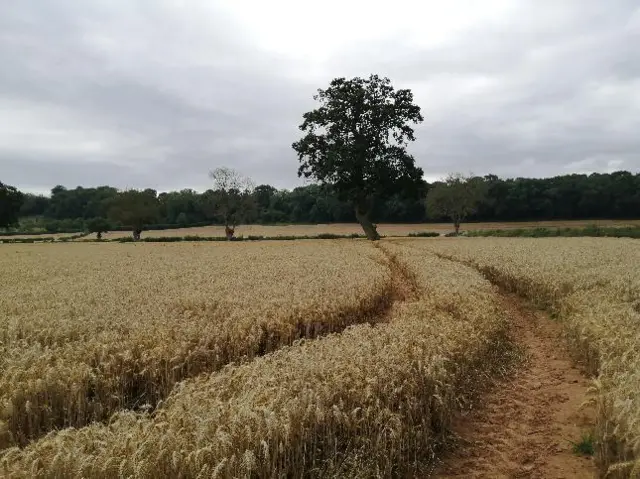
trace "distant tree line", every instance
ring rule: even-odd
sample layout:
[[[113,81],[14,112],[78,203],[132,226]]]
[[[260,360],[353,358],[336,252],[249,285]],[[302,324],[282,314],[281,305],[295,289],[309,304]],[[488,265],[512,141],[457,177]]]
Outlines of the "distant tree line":
[[[109,229],[126,228],[132,232],[133,240],[139,240],[142,230],[210,224],[224,224],[227,238],[233,239],[236,225],[243,223],[309,223],[358,222],[369,240],[379,239],[376,222],[415,223],[429,221],[452,221],[456,235],[463,221],[511,221],[640,218],[640,175],[622,171],[609,174],[567,175],[541,179],[520,178],[503,180],[492,174],[483,177],[452,174],[441,182],[428,184],[407,148],[415,139],[413,127],[424,119],[410,89],[395,89],[389,79],[374,74],[367,78],[334,78],[326,89],[317,89],[317,108],[303,114],[302,137],[291,145],[299,159],[298,175],[313,180],[314,184],[289,190],[279,190],[269,185],[254,186],[253,181],[228,168],[218,168],[210,174],[213,188],[201,193],[190,189],[161,193],[151,189],[121,191],[109,186],[68,189],[57,185],[48,197],[21,193],[14,188],[0,183],[0,227],[14,225],[20,216],[22,229],[29,229],[29,222],[23,218],[37,218],[48,232],[87,230],[99,234]]]
[[[475,211],[466,217],[466,221],[517,221],[591,219],[601,218],[620,219],[640,217],[640,174],[619,171],[610,174],[568,175],[542,179],[519,178],[513,179],[501,179],[492,174],[480,178],[486,186],[486,195]],[[309,223],[354,222],[356,218],[352,207],[346,201],[341,201],[331,188],[314,184],[289,190],[277,189],[268,185],[259,185],[253,189],[252,195],[255,205],[245,221],[262,224],[285,223]],[[49,196],[23,194],[19,217],[41,217],[44,225],[48,221],[56,228],[65,226],[76,231],[90,218],[109,218],[109,210],[119,193],[117,188],[106,186],[91,188],[78,187],[71,189],[56,185]],[[157,199],[158,210],[153,223],[160,225],[184,226],[195,224],[224,224],[212,208],[217,194],[213,189],[200,193],[188,189],[158,194],[155,190],[144,190]],[[430,214],[423,201],[428,192],[440,183],[422,183],[422,193],[418,199],[405,199],[398,193],[387,199],[373,202],[371,218],[378,223],[413,223],[446,220],[446,215]]]
[[[41,224],[32,226],[55,232],[85,230],[100,234],[108,229],[125,228],[132,232],[133,240],[139,240],[142,230],[211,224],[224,224],[227,238],[232,240],[236,225],[243,223],[337,223],[357,221],[370,241],[380,238],[375,223],[416,223],[428,221],[452,221],[456,235],[463,221],[512,221],[640,218],[640,175],[624,171],[607,174],[567,175],[545,178],[501,179],[494,175],[481,177],[452,174],[441,182],[427,183],[407,148],[415,140],[413,126],[423,121],[420,107],[414,103],[412,90],[394,88],[388,78],[372,75],[368,78],[334,78],[326,89],[319,89],[314,97],[318,107],[304,114],[299,128],[303,136],[291,145],[299,159],[298,175],[312,180],[314,184],[288,190],[279,190],[269,185],[254,186],[253,181],[228,168],[218,168],[210,174],[213,188],[201,193],[189,189],[158,194],[153,189],[120,191],[110,186],[68,189],[62,186],[53,188],[49,197],[20,193],[16,188],[0,183],[0,228],[14,225],[20,217],[20,228],[29,229],[27,218],[37,218]]]

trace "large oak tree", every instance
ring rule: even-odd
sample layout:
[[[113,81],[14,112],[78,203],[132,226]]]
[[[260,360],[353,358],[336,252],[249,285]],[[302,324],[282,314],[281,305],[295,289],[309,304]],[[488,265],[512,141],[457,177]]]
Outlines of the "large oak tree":
[[[326,90],[319,89],[314,98],[321,104],[318,108],[303,115],[304,120],[299,129],[307,134],[291,146],[298,154],[300,164],[298,175],[314,179],[323,184],[330,185],[342,200],[349,201],[354,208],[356,217],[369,240],[378,240],[379,236],[370,216],[374,199],[384,199],[401,192],[405,194],[419,190],[422,180],[423,170],[416,166],[414,158],[406,152],[406,146],[415,139],[412,125],[423,121],[419,106],[413,104],[413,93],[407,89],[395,90],[388,79],[373,75],[366,79],[358,77],[351,79],[335,78]]]

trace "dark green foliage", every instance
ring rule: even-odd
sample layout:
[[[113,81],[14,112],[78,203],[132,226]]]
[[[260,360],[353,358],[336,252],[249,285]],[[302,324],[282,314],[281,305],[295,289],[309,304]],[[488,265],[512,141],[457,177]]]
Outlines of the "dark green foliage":
[[[94,188],[86,188],[78,187],[70,191],[64,187],[59,185],[52,189],[51,196],[49,204],[44,213],[48,218],[60,220],[81,218],[86,219],[98,217],[107,217],[108,209],[111,200],[117,196],[118,192],[116,188],[105,186]]]
[[[14,231],[0,232],[0,239],[7,237],[27,235],[43,236],[41,237],[52,234],[48,231],[30,231],[26,230],[28,231]]]
[[[158,194],[159,216],[162,222],[173,225],[174,229],[176,224],[182,226],[189,225],[195,223],[205,223],[210,224],[203,213],[204,205],[203,196],[195,191],[190,189],[185,189],[178,191]],[[161,228],[152,228],[156,230]]]
[[[502,180],[493,175],[484,176],[488,184],[488,196],[491,200],[479,209],[474,219],[478,221],[524,221],[562,219],[635,218],[640,215],[640,174],[635,174],[625,171],[620,171],[608,174],[594,173],[589,175],[579,174],[564,175],[551,178],[522,178]]]
[[[460,174],[453,174],[448,176],[444,182],[438,183],[430,188],[426,198],[427,212],[429,216],[434,218],[445,217],[449,219],[453,222],[456,236],[459,232],[460,224],[470,216],[476,213],[481,204],[486,201],[487,191],[487,184],[482,178],[476,177],[466,177]]]
[[[593,433],[590,432],[582,434],[579,442],[570,441],[572,445],[572,450],[574,454],[578,455],[589,456],[593,456],[595,453],[595,439]]]
[[[13,186],[6,185],[0,182],[0,228],[5,228],[18,223],[20,210],[24,201],[24,195]]]
[[[51,201],[48,197],[41,195],[37,195],[26,193],[24,196],[24,201],[20,210],[19,214],[21,218],[26,217],[43,216],[46,212],[49,206]]]
[[[179,212],[181,213],[177,216],[176,221],[177,225],[181,227],[184,227],[189,224],[188,218],[186,213],[184,212]]]
[[[409,143],[415,140],[412,125],[423,121],[419,106],[413,104],[413,93],[407,89],[394,90],[389,79],[372,75],[367,79],[357,77],[349,80],[342,78],[334,79],[326,90],[319,89],[314,98],[321,104],[315,110],[305,113],[299,129],[306,135],[292,145],[301,163],[298,172],[299,176],[314,179],[324,185],[330,185],[340,200],[349,202],[354,208],[355,216],[370,240],[380,239],[376,229],[370,218],[375,199],[388,198],[399,192],[409,193],[418,190],[422,182],[423,171],[415,165],[415,159],[405,151]]]
[[[411,237],[439,237],[441,233],[436,232],[426,231],[425,232],[421,232],[409,233],[408,236]]]
[[[501,222],[522,221],[613,219],[640,219],[640,175],[621,171],[609,174],[569,175],[543,179],[500,179],[493,175],[483,177],[487,187],[487,198],[467,220],[473,222],[497,221]],[[118,193],[115,188],[106,186],[97,188],[54,188],[52,198],[27,194],[20,212],[20,225],[0,233],[3,237],[9,234],[34,234],[71,233],[83,231],[86,220],[96,217],[106,217],[110,201]],[[354,209],[349,203],[340,199],[332,187],[313,184],[289,190],[279,190],[263,184],[253,190],[257,206],[252,222],[263,224],[286,224],[351,223],[356,221]],[[158,218],[145,226],[145,229],[160,230],[176,228],[178,215],[184,212],[189,222],[187,228],[221,223],[208,210],[213,190],[197,193],[191,189],[167,193],[158,195]],[[423,202],[409,195],[397,193],[390,197],[373,199],[371,220],[380,223],[422,223],[427,219]],[[422,183],[420,195],[424,197],[435,184]],[[114,224],[109,231],[128,230],[126,226]],[[441,222],[449,219],[433,216],[428,221]]]
[[[85,223],[85,228],[88,233],[96,233],[97,239],[101,239],[101,235],[111,229],[111,225],[109,221],[105,218],[97,217],[98,218],[93,218],[89,220]]]
[[[75,219],[65,219],[59,220],[47,219],[44,223],[44,227],[47,232],[52,233],[71,233],[81,231],[85,228],[85,222],[80,218]]]
[[[528,237],[532,238],[545,237],[617,237],[640,238],[640,226],[618,227],[600,227],[591,225],[586,227],[578,228],[564,227],[566,228],[524,228],[468,231],[466,236],[485,237],[489,236],[496,237]]]
[[[0,243],[9,244],[31,243],[52,242],[67,242],[76,240],[85,237],[90,233],[82,233],[65,237],[57,238],[50,236],[39,235],[34,238],[22,238],[4,237],[0,237]]]
[[[48,236],[40,236],[36,238],[0,238],[0,243],[7,244],[35,243],[46,242],[52,242],[56,241],[56,238]]]
[[[319,239],[335,239],[344,237],[344,235],[341,235],[329,233],[320,233],[322,234],[318,234],[317,237]]]
[[[255,203],[257,207],[260,211],[264,211],[270,208],[273,197],[278,193],[277,189],[269,185],[258,185],[254,190],[253,194]]]
[[[522,178],[504,180],[490,174],[483,178],[487,186],[487,200],[480,204],[476,212],[468,217],[466,221],[528,221],[610,219],[640,219],[640,174],[619,171],[614,173],[582,175],[568,175],[542,179]],[[25,194],[19,227],[5,229],[0,235],[70,233],[82,231],[86,220],[96,217],[105,217],[111,200],[118,194],[115,188],[104,186],[97,188],[53,188],[52,197]],[[349,223],[356,221],[354,209],[349,203],[340,199],[332,187],[313,184],[288,190],[278,190],[267,185],[261,185],[254,190],[254,198],[258,206],[251,221],[262,224],[288,224]],[[189,222],[185,227],[204,226],[221,223],[207,211],[213,190],[198,193],[192,190],[183,190],[158,195],[158,218],[145,225],[145,229],[160,230],[176,228],[178,215],[184,212]],[[426,221],[424,203],[410,195],[396,193],[390,197],[374,199],[370,219],[380,223],[421,223]],[[130,227],[114,222],[110,231],[126,231]],[[423,182],[420,186],[422,198],[433,185]],[[427,221],[442,222],[448,218],[432,216]],[[624,236],[631,236],[634,232],[627,232]]]
[[[132,236],[133,240],[139,240],[142,231],[146,225],[157,221],[159,210],[159,206],[155,191],[149,189],[142,191],[134,190],[130,190],[119,193],[109,201],[108,217],[113,221],[129,227],[132,231]]]

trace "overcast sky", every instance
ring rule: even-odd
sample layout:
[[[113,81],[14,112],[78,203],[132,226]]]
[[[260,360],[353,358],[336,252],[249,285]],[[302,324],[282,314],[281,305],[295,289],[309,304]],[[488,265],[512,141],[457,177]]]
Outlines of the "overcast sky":
[[[68,187],[109,184],[119,187],[150,187],[162,190],[209,187],[208,170],[228,165],[260,182],[288,188],[303,184],[296,176],[298,162],[290,144],[298,138],[302,113],[314,107],[313,94],[336,76],[368,76],[371,72],[390,77],[396,88],[412,88],[425,117],[411,150],[429,180],[456,171],[505,176],[547,176],[575,172],[640,171],[640,4],[635,0],[480,0],[474,1],[236,0],[3,0],[0,4],[0,180],[28,191],[44,192],[59,183]]]

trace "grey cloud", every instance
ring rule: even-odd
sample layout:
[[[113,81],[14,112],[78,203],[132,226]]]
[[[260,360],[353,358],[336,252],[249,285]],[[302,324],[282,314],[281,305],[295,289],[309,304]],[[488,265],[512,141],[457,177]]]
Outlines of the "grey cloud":
[[[49,188],[59,184],[70,186],[102,185],[106,183],[105,178],[122,178],[121,187],[132,186],[145,180],[145,176],[131,167],[127,167],[104,159],[99,162],[88,162],[80,160],[70,160],[64,157],[56,157],[45,160],[31,155],[24,155],[18,152],[9,152],[2,161],[2,173],[9,177],[17,179],[18,184],[27,185],[33,189],[42,186],[32,178],[45,178]]]
[[[188,29],[172,19],[173,11],[164,2],[137,2],[138,9],[125,7],[129,2],[99,3],[80,9],[75,1],[45,2],[45,8],[21,4],[0,19],[0,58],[8,75],[0,76],[0,103],[10,101],[24,111],[37,111],[44,106],[53,106],[74,120],[70,132],[79,124],[123,138],[126,149],[113,144],[113,150],[103,152],[102,163],[80,151],[65,158],[41,152],[44,157],[36,158],[10,147],[0,148],[0,173],[7,182],[36,185],[109,183],[116,185],[172,187],[191,182],[206,185],[208,169],[224,164],[254,169],[275,183],[290,184],[296,180],[282,165],[282,156],[293,159],[288,144],[284,151],[275,138],[293,134],[300,112],[296,104],[304,103],[301,88],[279,73],[278,60],[251,49],[236,36],[228,19],[221,16],[201,31]],[[196,13],[189,15],[193,27],[199,24]],[[110,25],[121,16],[134,18]],[[245,146],[253,145],[259,150],[253,151]],[[279,169],[285,182],[276,174]],[[64,124],[50,127],[65,128]]]
[[[634,133],[640,126],[639,72],[640,68],[640,24],[637,20],[640,10],[636,2],[599,2],[594,0],[582,2],[523,2],[508,22],[477,26],[445,44],[419,50],[386,40],[377,45],[374,68],[412,86],[428,120],[418,130],[419,141],[412,151],[429,176],[441,176],[454,169],[511,176],[542,176],[579,171],[609,171],[612,165],[634,171],[640,170],[640,141]],[[358,58],[372,59],[359,51],[335,60],[334,64],[355,70],[364,69]],[[485,80],[487,86],[465,92],[465,82],[472,86],[475,80]],[[599,94],[601,89],[608,89],[609,99]]]
[[[302,183],[296,176],[297,162],[289,144],[295,140],[302,113],[312,107],[311,95],[333,77],[378,73],[389,76],[398,87],[412,87],[426,117],[412,151],[428,176],[441,176],[452,170],[515,176],[542,176],[579,171],[607,171],[613,168],[640,170],[640,95],[640,10],[634,1],[517,2],[508,16],[472,26],[438,45],[420,48],[408,43],[402,32],[368,44],[347,45],[324,64],[322,81],[299,72],[301,65],[259,49],[215,2],[190,2],[188,11],[167,0],[107,1],[50,0],[41,2],[16,2],[0,6],[0,110],[5,118],[17,119],[0,126],[0,179],[7,183],[47,189],[59,183],[69,186],[105,184],[163,189],[208,187],[207,171],[219,165],[234,166],[258,181],[286,188]],[[99,146],[74,149],[75,140]],[[31,141],[19,139],[14,132],[22,128]]]

